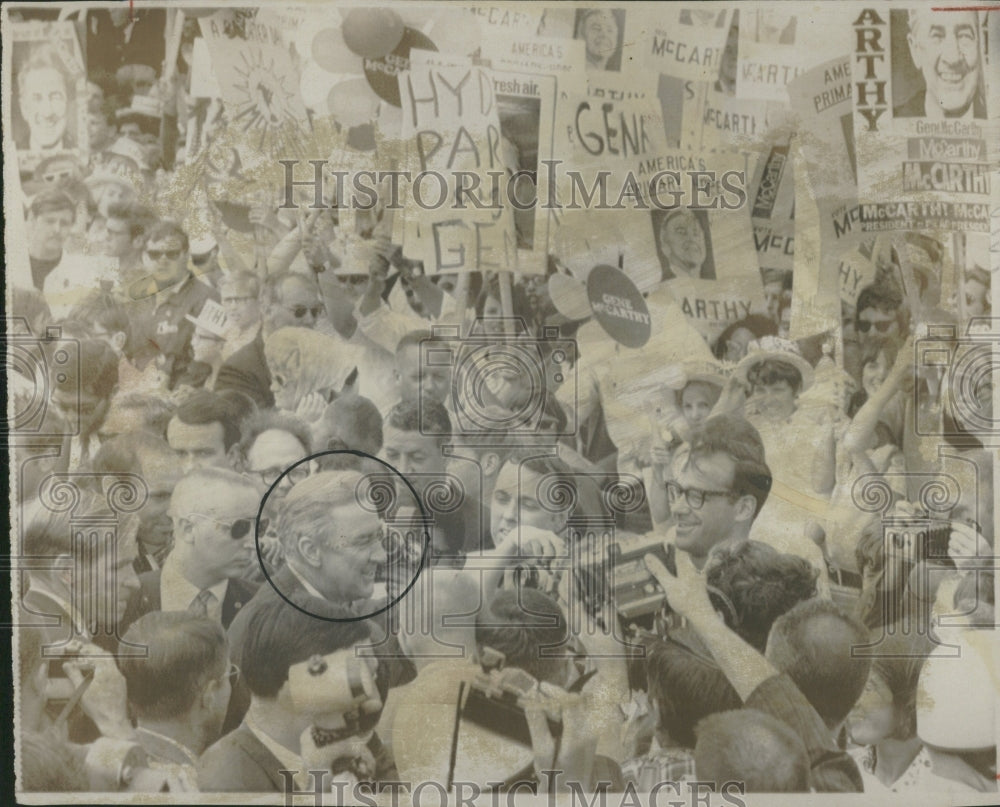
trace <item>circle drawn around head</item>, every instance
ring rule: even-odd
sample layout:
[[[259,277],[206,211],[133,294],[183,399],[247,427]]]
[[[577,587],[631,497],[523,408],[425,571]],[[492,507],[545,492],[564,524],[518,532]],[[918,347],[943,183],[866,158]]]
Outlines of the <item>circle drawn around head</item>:
[[[431,542],[430,530],[425,527],[422,532],[422,545],[419,560],[414,563],[415,571],[404,587],[383,605],[366,613],[348,616],[336,617],[313,612],[299,602],[293,601],[275,582],[272,575],[267,569],[261,548],[261,539],[260,528],[261,518],[270,496],[281,484],[284,478],[300,466],[323,457],[342,455],[347,455],[374,461],[401,479],[409,490],[419,511],[422,525],[428,524],[428,517],[420,498],[411,482],[393,466],[376,457],[361,451],[350,449],[320,451],[302,458],[284,470],[270,486],[262,498],[254,526],[254,540],[259,566],[266,581],[281,598],[292,607],[317,619],[333,622],[353,622],[360,621],[380,615],[396,605],[414,586],[427,561],[427,555]],[[368,476],[362,473],[362,477]]]

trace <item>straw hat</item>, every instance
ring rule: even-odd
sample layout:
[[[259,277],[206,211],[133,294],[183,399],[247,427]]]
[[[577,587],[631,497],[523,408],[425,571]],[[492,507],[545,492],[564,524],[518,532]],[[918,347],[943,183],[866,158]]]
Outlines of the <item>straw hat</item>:
[[[802,385],[799,392],[803,392],[813,384],[814,378],[814,371],[812,365],[802,357],[798,347],[793,341],[774,336],[766,336],[749,344],[747,354],[737,365],[734,372],[734,377],[746,384],[748,375],[751,369],[768,359],[780,361],[792,366],[798,370],[802,378]]]

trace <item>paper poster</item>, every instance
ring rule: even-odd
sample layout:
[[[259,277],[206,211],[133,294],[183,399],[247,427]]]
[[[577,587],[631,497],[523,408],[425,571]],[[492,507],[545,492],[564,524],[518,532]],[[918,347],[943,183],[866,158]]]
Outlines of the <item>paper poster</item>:
[[[855,33],[852,70],[854,81],[854,124],[857,147],[859,189],[864,226],[871,231],[890,229],[952,229],[987,232],[992,182],[991,169],[1000,154],[1000,137],[995,122],[988,121],[991,87],[995,74],[986,47],[985,13],[975,10],[892,7],[860,8],[851,23]]]
[[[516,187],[507,181],[508,173],[521,169],[514,164],[519,157],[511,147],[504,148],[499,117],[499,102],[491,72],[481,67],[432,58],[422,62],[413,62],[400,81],[403,116],[402,136],[406,144],[405,166],[412,178],[403,249],[408,257],[423,261],[426,274],[451,273],[517,268],[518,244],[512,213],[503,195]]]
[[[12,72],[9,77],[11,117],[7,135],[12,138],[17,154],[19,170],[23,173],[33,171],[41,160],[57,155],[67,155],[82,164],[86,162],[88,147],[87,111],[88,97],[86,69],[75,27],[71,22],[36,22],[10,23],[8,45],[11,50],[9,62]]]

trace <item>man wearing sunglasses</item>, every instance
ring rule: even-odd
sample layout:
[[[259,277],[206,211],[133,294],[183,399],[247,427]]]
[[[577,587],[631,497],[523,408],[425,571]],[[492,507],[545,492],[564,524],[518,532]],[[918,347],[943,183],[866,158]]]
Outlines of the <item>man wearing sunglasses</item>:
[[[219,301],[218,292],[194,276],[189,267],[189,243],[187,233],[175,222],[164,220],[153,226],[148,233],[141,260],[146,276],[130,285],[127,294],[136,304],[136,328],[137,364],[143,364],[152,360],[160,360],[169,379],[169,388],[173,389],[192,360],[190,343],[194,328],[187,316],[197,317],[207,299]]]
[[[894,283],[879,282],[870,285],[861,290],[857,300],[855,318],[855,328],[860,346],[862,364],[867,359],[874,356],[883,348],[889,348],[887,355],[891,363],[905,336],[905,311],[902,293]]]
[[[200,754],[221,736],[222,723],[239,670],[230,661],[228,642],[220,624],[211,620],[182,611],[163,611],[146,614],[130,627],[122,641],[149,649],[146,656],[120,655],[117,664],[125,680],[127,700],[136,716],[135,740],[146,752],[151,765],[164,775],[171,792],[196,791],[196,765]]]
[[[318,319],[326,315],[316,283],[307,276],[288,271],[268,275],[261,288],[259,309],[254,306],[260,318],[260,327],[252,339],[230,355],[220,369],[216,383],[216,391],[235,390],[247,395],[261,408],[274,407],[274,397],[271,387],[271,377],[264,351],[264,342],[270,334],[284,327],[315,328]],[[231,285],[235,279],[222,288],[228,313],[237,304],[250,304],[248,286],[244,284]]]
[[[258,510],[264,489],[249,478],[228,470],[215,468],[199,468],[190,472],[178,482],[171,497],[169,513],[174,522],[174,546],[161,568],[140,576],[140,591],[130,604],[124,622],[130,624],[141,615],[156,610],[174,611],[179,610],[206,617],[228,627],[239,611],[253,596],[257,586],[238,577],[254,554]],[[262,523],[261,532],[267,531]]]

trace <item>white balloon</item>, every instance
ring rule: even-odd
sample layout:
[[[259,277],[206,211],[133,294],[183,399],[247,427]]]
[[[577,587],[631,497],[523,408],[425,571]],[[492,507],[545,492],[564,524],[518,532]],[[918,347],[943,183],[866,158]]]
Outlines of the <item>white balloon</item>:
[[[328,95],[333,86],[354,76],[350,74],[335,74],[328,72],[320,67],[310,58],[305,61],[303,65],[300,85],[302,97],[306,107],[322,114],[326,114]]]

